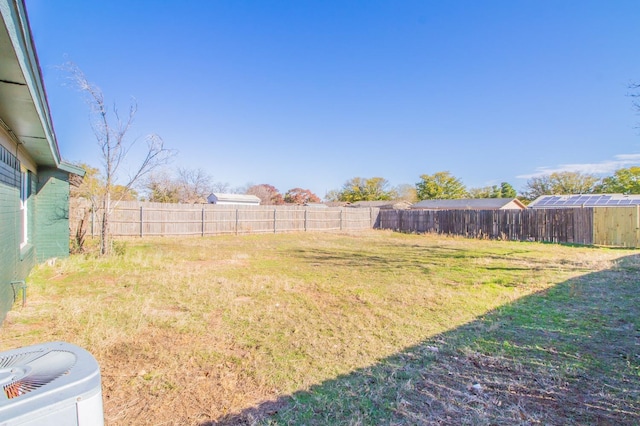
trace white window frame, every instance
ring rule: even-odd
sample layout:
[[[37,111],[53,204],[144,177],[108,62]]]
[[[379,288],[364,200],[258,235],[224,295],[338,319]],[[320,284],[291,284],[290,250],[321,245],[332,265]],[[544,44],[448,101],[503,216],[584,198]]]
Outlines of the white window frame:
[[[28,245],[29,241],[28,237],[29,235],[29,222],[28,218],[29,216],[28,205],[29,185],[29,181],[28,176],[29,174],[27,169],[21,168],[21,172],[20,177],[21,177],[20,188],[20,203],[21,225],[21,236],[20,249],[22,249]]]

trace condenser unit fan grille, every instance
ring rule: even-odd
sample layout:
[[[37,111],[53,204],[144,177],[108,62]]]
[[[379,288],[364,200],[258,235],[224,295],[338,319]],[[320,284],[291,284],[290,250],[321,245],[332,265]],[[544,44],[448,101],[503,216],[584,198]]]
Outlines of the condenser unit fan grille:
[[[104,425],[100,374],[99,365],[93,356],[84,349],[65,342],[49,342],[0,352],[0,426],[36,426],[45,425],[68,426],[100,426]]]
[[[44,386],[52,382],[58,378],[68,373],[75,363],[77,358],[75,354],[67,351],[53,350],[47,351],[37,351],[15,354],[4,357],[0,357],[0,386],[2,387],[4,395],[0,394],[0,398],[11,399],[19,397]]]

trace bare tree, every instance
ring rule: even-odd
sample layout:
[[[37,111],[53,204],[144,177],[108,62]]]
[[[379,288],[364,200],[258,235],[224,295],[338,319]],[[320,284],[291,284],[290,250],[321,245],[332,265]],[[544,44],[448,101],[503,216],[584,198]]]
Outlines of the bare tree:
[[[118,179],[120,176],[121,168],[131,149],[140,139],[130,139],[128,134],[134,121],[137,110],[137,105],[134,99],[131,104],[126,117],[121,117],[116,107],[109,111],[100,88],[87,80],[86,76],[75,63],[69,62],[62,67],[70,74],[70,79],[79,90],[86,96],[86,100],[90,107],[92,129],[101,152],[103,185],[101,198],[102,214],[100,253],[107,256],[110,252],[110,219],[113,209],[132,188],[144,177],[158,167],[165,164],[175,155],[175,151],[164,148],[164,143],[160,136],[152,133],[143,138],[147,145],[146,153],[141,161],[121,183]],[[118,182],[124,190],[121,195],[117,195],[114,190]]]
[[[578,172],[564,171],[562,172],[556,172],[546,175],[534,177],[528,180],[525,187],[524,198],[528,200],[534,200],[542,195],[583,194],[593,193],[601,180],[595,175]]]
[[[148,201],[152,202],[167,203],[178,203],[180,200],[180,188],[177,182],[164,170],[160,170],[153,173],[149,174],[144,183],[146,193],[144,198]]]
[[[214,193],[229,193],[234,190],[232,190],[230,184],[227,182],[215,182],[217,183],[213,183],[211,187],[211,191]]]
[[[632,83],[630,84],[629,84],[628,88],[633,91],[633,92],[628,95],[633,98],[632,103],[633,106],[636,111],[640,112],[640,83]]]
[[[207,203],[207,198],[212,192],[211,176],[201,169],[194,169],[178,168],[178,181],[181,191],[180,198],[180,202],[187,203]]]
[[[405,184],[401,184],[395,187],[395,191],[397,194],[397,199],[407,201],[413,203],[417,201],[417,193],[415,185]]]

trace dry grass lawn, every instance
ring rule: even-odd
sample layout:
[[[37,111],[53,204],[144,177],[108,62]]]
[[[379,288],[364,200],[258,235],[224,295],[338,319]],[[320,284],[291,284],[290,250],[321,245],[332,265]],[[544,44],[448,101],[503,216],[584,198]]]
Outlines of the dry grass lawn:
[[[64,340],[87,348],[100,362],[107,425],[321,424],[640,424],[640,305],[637,251],[512,242],[486,241],[374,231],[354,234],[312,233],[178,239],[165,238],[118,241],[118,255],[103,259],[87,253],[36,268],[30,275],[27,307],[15,307],[2,326],[1,350],[53,340]]]

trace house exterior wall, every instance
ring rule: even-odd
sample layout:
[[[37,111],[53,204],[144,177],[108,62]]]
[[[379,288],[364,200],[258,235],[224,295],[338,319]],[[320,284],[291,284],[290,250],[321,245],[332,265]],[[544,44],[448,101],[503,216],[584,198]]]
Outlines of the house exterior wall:
[[[69,252],[69,174],[57,169],[43,169],[38,172],[37,196],[35,204],[35,227],[36,261],[40,262],[55,257],[67,257]]]
[[[69,225],[68,216],[69,194],[69,174],[63,170],[46,168],[36,171],[33,160],[19,149],[17,145],[4,130],[0,129],[0,323],[4,320],[6,314],[12,307],[18,286],[15,282],[24,281],[36,263],[54,257],[64,257],[69,255]],[[27,172],[29,186],[27,202],[27,242],[23,245],[23,214],[21,208],[21,172]]]
[[[249,201],[231,201],[221,200],[223,201],[218,201],[212,204],[221,205],[252,205],[256,206],[261,204],[259,202]]]
[[[526,208],[527,207],[520,204],[519,204],[514,200],[510,202],[502,207],[501,210],[522,210]]]
[[[36,192],[35,183],[35,173],[29,169],[31,178],[30,196],[27,201],[28,244],[21,248],[22,236],[22,213],[20,207],[20,192],[21,178],[20,172],[30,161],[15,148],[12,150],[8,149],[12,143],[5,131],[0,131],[0,323],[5,317],[7,312],[11,309],[15,297],[13,282],[25,280],[35,263],[35,247],[33,243],[35,234],[35,196]]]
[[[10,309],[13,302],[13,289],[10,283],[15,280],[18,275],[17,268],[19,261],[18,251],[19,245],[16,229],[18,229],[19,199],[19,186],[12,182],[17,179],[18,173],[12,170],[5,161],[0,161],[0,277],[0,320],[4,319],[6,312]],[[1,145],[0,148],[0,156],[4,160],[7,153]],[[16,175],[12,178],[8,177],[12,174]]]
[[[36,262],[54,256],[68,255],[69,239],[68,218],[68,174],[73,173],[82,176],[85,171],[62,160],[54,132],[39,64],[30,30],[24,0],[0,0],[0,55],[2,59],[0,69],[0,170],[0,323],[5,317],[7,312],[12,306],[17,295],[12,283],[24,281]]]
[[[7,135],[0,131],[0,313],[0,324],[4,319],[7,313],[12,307],[19,288],[19,284],[12,284],[26,279],[35,264],[53,257],[66,257],[69,253],[69,174],[59,169],[41,169],[38,174],[24,166],[32,162],[18,151],[7,149]],[[21,171],[28,170],[29,182],[29,196],[27,200],[27,244],[21,247],[22,240],[23,220],[20,197]],[[15,151],[20,157],[14,156]]]

